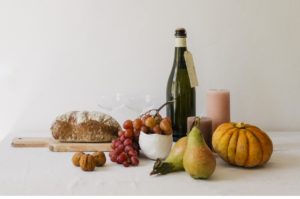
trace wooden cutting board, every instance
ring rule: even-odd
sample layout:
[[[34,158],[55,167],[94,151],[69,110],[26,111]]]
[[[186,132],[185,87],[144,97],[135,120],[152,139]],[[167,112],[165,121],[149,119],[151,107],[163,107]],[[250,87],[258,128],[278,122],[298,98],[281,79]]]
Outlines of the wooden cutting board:
[[[111,151],[110,143],[78,143],[62,142],[58,141],[51,137],[15,137],[12,141],[11,145],[14,147],[47,147],[51,150],[49,151],[58,152],[73,152],[84,151],[88,152],[99,151]]]

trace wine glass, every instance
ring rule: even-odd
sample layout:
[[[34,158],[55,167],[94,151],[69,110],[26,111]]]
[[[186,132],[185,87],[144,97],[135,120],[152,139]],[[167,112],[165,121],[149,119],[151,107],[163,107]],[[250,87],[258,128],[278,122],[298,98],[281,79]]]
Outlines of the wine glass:
[[[111,92],[109,93],[104,93],[97,95],[96,94],[96,99],[97,105],[101,108],[105,109],[107,112],[107,114],[111,116],[112,112],[115,110],[122,108],[124,105],[124,94],[117,92]]]
[[[125,97],[125,103],[127,107],[131,110],[136,112],[139,117],[143,112],[144,112],[149,110],[153,108],[156,102],[157,97],[155,95],[143,94],[138,93],[136,94],[127,94]]]

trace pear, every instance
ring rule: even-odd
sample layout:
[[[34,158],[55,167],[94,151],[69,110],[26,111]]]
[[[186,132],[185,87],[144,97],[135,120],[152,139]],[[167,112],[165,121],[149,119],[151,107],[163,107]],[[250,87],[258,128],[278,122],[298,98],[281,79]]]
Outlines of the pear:
[[[188,174],[192,177],[196,179],[205,179],[210,177],[213,173],[215,169],[216,165],[216,159],[215,157],[209,148],[206,144],[203,136],[201,132],[198,127],[200,122],[200,118],[197,118],[194,126],[188,135],[188,139],[187,146],[183,159],[183,162],[184,168]]]
[[[157,159],[154,165],[153,170],[150,174],[150,175],[159,174],[166,174],[176,170],[182,170],[184,169],[183,164],[183,157],[185,153],[186,148],[188,139],[186,138],[188,137],[184,137],[180,139],[175,143],[175,144],[169,155],[165,161],[165,162],[160,158]]]

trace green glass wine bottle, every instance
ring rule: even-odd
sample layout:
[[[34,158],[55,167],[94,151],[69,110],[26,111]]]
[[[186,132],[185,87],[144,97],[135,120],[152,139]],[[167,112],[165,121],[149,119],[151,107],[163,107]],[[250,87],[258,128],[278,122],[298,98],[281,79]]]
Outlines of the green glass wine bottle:
[[[170,104],[166,107],[167,111],[167,116],[172,120],[173,138],[175,142],[186,135],[187,127],[187,118],[196,115],[196,93],[195,88],[191,88],[191,86],[184,56],[184,52],[187,50],[186,43],[186,30],[183,28],[177,28],[175,31],[175,55],[174,60],[173,67],[170,74],[167,85],[166,94],[167,101],[175,101],[174,103]]]

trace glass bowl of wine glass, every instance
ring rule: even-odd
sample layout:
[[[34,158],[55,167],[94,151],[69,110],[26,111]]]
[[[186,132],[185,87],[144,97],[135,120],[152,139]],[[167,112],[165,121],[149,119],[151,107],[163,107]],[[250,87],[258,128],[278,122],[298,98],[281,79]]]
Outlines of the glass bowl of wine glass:
[[[138,117],[140,115],[146,110],[149,110],[153,108],[156,102],[157,98],[155,95],[151,95],[147,94],[135,93],[137,94],[127,94],[125,97],[125,105],[131,110],[136,112]]]
[[[107,112],[107,114],[111,115],[112,111],[122,108],[124,105],[124,94],[119,92],[109,92],[107,93],[103,93],[96,95],[96,99],[97,105],[101,108],[106,110]]]

